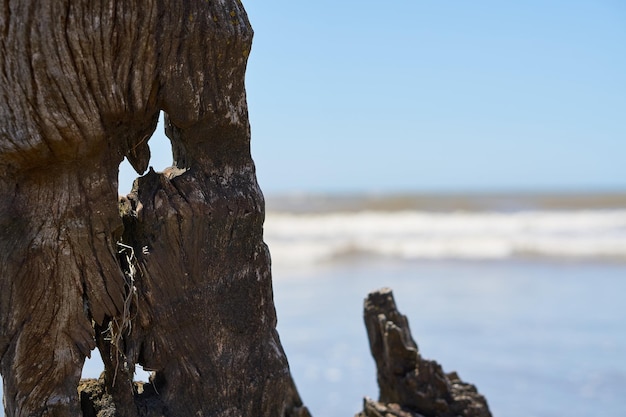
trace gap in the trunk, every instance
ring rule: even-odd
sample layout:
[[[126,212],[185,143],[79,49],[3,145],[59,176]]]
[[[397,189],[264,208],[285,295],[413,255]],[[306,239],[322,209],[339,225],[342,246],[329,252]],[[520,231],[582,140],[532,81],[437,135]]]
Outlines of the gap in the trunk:
[[[149,165],[157,172],[162,171],[166,168],[172,166],[173,162],[171,143],[165,134],[164,125],[164,113],[160,112],[158,124],[156,129],[148,143],[151,151],[151,155]],[[131,191],[134,180],[139,176],[132,167],[126,158],[120,163],[118,178],[118,194],[125,195]]]
[[[98,349],[94,349],[91,353],[91,358],[86,359],[85,363],[83,367],[82,378],[91,378],[98,379],[101,374],[104,370],[104,365],[100,353]],[[151,373],[144,370],[142,366],[137,364],[135,366],[134,381],[148,381]]]

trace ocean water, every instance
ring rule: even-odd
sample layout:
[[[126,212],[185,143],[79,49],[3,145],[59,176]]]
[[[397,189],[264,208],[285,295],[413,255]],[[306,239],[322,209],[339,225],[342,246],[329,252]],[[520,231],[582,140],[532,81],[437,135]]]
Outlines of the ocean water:
[[[424,196],[396,198],[371,197],[331,199],[306,211],[308,198],[283,199],[271,204],[265,222],[265,239],[272,251],[275,265],[288,266],[317,265],[356,256],[402,260],[442,260],[451,259],[496,260],[524,258],[584,259],[593,260],[626,260],[626,202],[616,197],[588,196],[587,205],[581,196],[566,198],[527,195],[511,197],[479,196],[432,196],[424,202]],[[421,208],[420,203],[429,208]]]
[[[407,315],[422,357],[439,361],[446,371],[456,370],[465,381],[474,383],[487,398],[494,416],[510,417],[589,416],[619,417],[626,415],[626,194],[486,195],[322,196],[268,197],[265,237],[272,254],[275,302],[279,320],[279,332],[299,391],[314,416],[351,416],[360,410],[364,396],[377,398],[376,372],[362,318],[362,303],[368,292],[383,287],[392,287],[400,311]],[[86,363],[83,376],[96,377],[103,367],[97,358]],[[137,379],[146,379],[146,373],[138,372]]]
[[[383,287],[392,287],[400,311],[407,315],[422,357],[439,361],[446,371],[456,370],[464,380],[475,384],[486,397],[494,416],[515,417],[583,416],[596,415],[617,417],[626,415],[626,195],[571,195],[381,196],[315,199],[304,196],[268,202],[265,236],[272,252],[275,296],[281,336],[299,392],[315,416],[351,416],[360,409],[363,396],[377,397],[376,372],[362,319],[362,302],[368,292]]]
[[[616,417],[626,415],[626,264],[616,263],[542,260],[430,261],[400,261],[361,259],[336,266],[303,272],[275,272],[275,290],[281,338],[301,395],[316,416],[351,416],[358,410],[365,395],[375,398],[378,394],[375,366],[370,354],[362,318],[362,300],[369,291],[383,287],[392,287],[400,311],[408,316],[413,336],[423,357],[436,360],[448,371],[456,370],[464,380],[475,384],[486,397],[494,416],[518,417],[579,416],[599,415]]]

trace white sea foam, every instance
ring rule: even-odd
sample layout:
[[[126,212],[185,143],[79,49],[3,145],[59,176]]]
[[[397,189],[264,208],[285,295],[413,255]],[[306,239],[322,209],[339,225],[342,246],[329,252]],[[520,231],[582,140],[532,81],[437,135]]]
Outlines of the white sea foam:
[[[507,213],[499,212],[458,212],[442,213],[413,211],[379,212],[372,211],[302,214],[271,212],[267,214],[265,229],[265,239],[270,248],[275,265],[300,265],[331,261],[352,254],[410,259],[501,259],[520,256],[595,258],[611,258],[626,259],[626,210],[587,210],[583,211],[527,211]]]

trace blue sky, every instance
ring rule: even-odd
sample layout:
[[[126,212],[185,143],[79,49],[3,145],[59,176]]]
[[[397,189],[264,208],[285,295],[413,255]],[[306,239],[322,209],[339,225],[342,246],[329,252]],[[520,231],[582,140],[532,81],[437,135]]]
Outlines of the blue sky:
[[[256,34],[246,78],[252,133],[252,149],[261,188],[267,193],[299,192],[368,192],[530,190],[583,190],[626,189],[626,2],[618,0],[504,2],[500,1],[337,1],[249,0],[244,2]],[[163,148],[159,130],[151,142],[155,160],[162,155],[169,165],[171,157]]]

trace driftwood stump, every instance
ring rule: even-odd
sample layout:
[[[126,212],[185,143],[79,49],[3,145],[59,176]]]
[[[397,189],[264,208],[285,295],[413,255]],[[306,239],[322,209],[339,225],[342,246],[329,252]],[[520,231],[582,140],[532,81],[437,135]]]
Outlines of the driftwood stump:
[[[369,294],[364,304],[364,318],[372,354],[376,363],[378,384],[380,390],[378,402],[365,398],[364,409],[357,417],[380,417],[384,416],[409,417],[491,417],[486,399],[478,392],[475,386],[461,381],[456,373],[445,373],[437,362],[424,359],[419,353],[417,345],[412,337],[407,318],[398,311],[391,289],[383,289]]]
[[[307,415],[295,389],[276,330],[268,251],[262,239],[264,203],[249,150],[250,134],[244,85],[244,74],[253,34],[241,1],[87,0],[5,0],[0,6],[0,366],[4,382],[5,413],[8,417],[104,415],[129,416],[270,416]],[[167,115],[167,131],[174,148],[174,167],[163,174],[151,172],[137,181],[131,194],[118,203],[118,166],[125,156],[140,174],[147,169],[150,154],[147,143],[162,109]],[[106,365],[102,380],[82,383],[80,398],[77,390],[84,360],[97,345]],[[151,384],[132,384],[135,363],[154,371]]]

